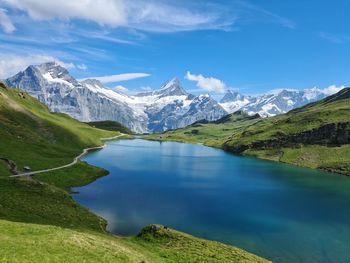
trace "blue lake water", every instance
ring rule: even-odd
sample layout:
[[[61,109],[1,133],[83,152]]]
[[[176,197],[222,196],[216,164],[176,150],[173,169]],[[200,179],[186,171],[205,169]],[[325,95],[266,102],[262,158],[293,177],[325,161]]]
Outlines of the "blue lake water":
[[[136,235],[142,227],[154,223],[162,224],[196,236],[231,244],[277,262],[350,262],[350,178],[318,171],[249,158],[235,156],[223,151],[199,145],[193,145],[170,142],[154,142],[136,139],[107,142],[108,146],[100,151],[91,153],[83,159],[89,163],[109,170],[111,174],[87,186],[74,189],[78,194],[72,195],[76,201],[108,220],[108,228],[111,232],[122,235]]]

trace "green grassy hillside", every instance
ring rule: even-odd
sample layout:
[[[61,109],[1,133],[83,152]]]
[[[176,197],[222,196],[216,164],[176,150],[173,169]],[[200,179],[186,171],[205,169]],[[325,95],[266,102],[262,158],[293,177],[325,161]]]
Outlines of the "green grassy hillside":
[[[70,163],[74,157],[82,152],[83,148],[101,145],[100,138],[112,137],[120,133],[95,128],[77,121],[63,114],[50,113],[46,107],[20,90],[10,89],[0,84],[0,164],[0,262],[143,262],[264,262],[264,260],[239,249],[218,243],[199,239],[171,230],[158,227],[144,230],[139,237],[122,238],[105,233],[106,221],[74,202],[69,193],[72,187],[81,186],[88,184],[100,177],[109,174],[105,170],[80,162],[71,167],[38,175],[31,178],[9,178],[14,169],[20,172],[27,166],[34,170],[54,167]],[[12,164],[12,172],[7,166]]]
[[[152,134],[146,137],[150,140],[162,140],[182,142],[189,143],[202,143],[209,146],[218,147],[222,147],[224,141],[229,138],[232,134],[241,132],[247,127],[252,125],[257,122],[261,119],[258,115],[253,116],[249,116],[241,111],[228,115],[219,120],[214,122],[210,122],[200,121],[193,124],[185,128],[166,132],[161,134]]]
[[[29,166],[34,170],[53,167],[72,161],[73,157],[81,153],[82,149],[87,147],[101,145],[100,137],[110,137],[118,134],[114,132],[96,129],[75,120],[64,114],[50,113],[46,107],[33,98],[18,90],[14,89],[6,89],[2,86],[0,90],[0,157],[4,157],[11,160],[15,160],[20,170],[25,166]]]
[[[227,140],[224,142],[223,147],[228,150],[240,154],[249,155],[271,160],[275,160],[306,167],[323,169],[343,174],[350,175],[350,88],[347,88],[334,95],[323,100],[292,111],[286,114],[262,120],[251,126],[246,128],[243,132],[235,133]]]
[[[0,157],[15,164],[18,172],[23,171],[23,166],[28,166],[33,170],[50,168],[72,162],[73,158],[82,152],[83,148],[102,144],[99,137],[110,137],[119,133],[95,129],[79,122],[63,114],[50,113],[47,108],[36,100],[19,90],[7,88],[0,84]],[[87,184],[99,177],[108,174],[102,169],[94,167],[81,162],[72,167],[41,175],[32,179],[17,179],[9,178],[10,172],[5,161],[0,159],[0,218],[14,221],[56,225],[67,227],[104,231],[106,221],[76,204],[67,192],[73,186]]]
[[[219,263],[232,262],[269,262],[244,251],[218,243],[196,238],[186,234],[159,226],[150,226],[144,229],[139,236],[135,237],[125,238],[94,232],[83,232],[56,227],[31,224],[16,223],[0,220],[0,262],[20,262],[22,263],[43,262],[133,262],[137,263],[144,262],[154,263],[167,262],[171,263],[184,262],[215,262]]]
[[[132,134],[132,131],[124,126],[118,122],[114,121],[100,121],[96,122],[88,122],[87,124],[90,126],[101,129],[105,130],[114,131],[120,132],[126,134]]]
[[[260,158],[294,164],[299,166],[322,169],[343,174],[350,175],[350,88],[346,88],[336,94],[318,102],[310,104],[285,114],[274,117],[262,119],[257,116],[249,117],[241,112],[231,114],[216,122],[208,123],[197,123],[183,129],[150,135],[147,139],[156,140],[170,140],[191,143],[204,143],[205,145],[218,147],[239,154],[253,156]]]
[[[329,124],[348,123],[350,122],[350,87],[333,96],[327,98],[317,103],[313,103],[301,108],[293,110],[288,113],[271,118],[266,118],[252,126],[247,128],[241,133],[237,133],[232,136],[227,144],[228,145],[241,145],[249,144],[255,141],[262,141],[279,138],[294,134],[301,134],[308,131],[319,129]],[[331,137],[327,138],[325,135],[324,140],[324,144],[336,144],[336,141],[332,142]],[[318,145],[322,143],[320,138]],[[344,143],[349,142],[345,139]],[[314,138],[310,138],[311,141]]]

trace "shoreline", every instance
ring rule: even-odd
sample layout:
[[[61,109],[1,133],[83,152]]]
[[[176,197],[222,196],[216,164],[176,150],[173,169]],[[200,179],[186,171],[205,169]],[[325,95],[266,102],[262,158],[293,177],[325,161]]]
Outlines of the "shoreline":
[[[83,152],[74,158],[72,162],[68,164],[52,168],[45,169],[34,171],[22,173],[9,176],[12,178],[16,178],[28,176],[34,176],[38,174],[46,173],[47,172],[59,170],[73,166],[84,156],[90,152],[93,151],[102,149],[106,147],[106,144],[99,146],[91,147],[83,149]],[[107,138],[100,138],[101,141],[105,141],[112,140],[119,138],[126,135],[127,134],[120,134],[115,136]]]
[[[182,236],[196,239],[201,240],[201,247],[206,243],[210,243],[240,251],[239,253],[245,253],[250,256],[252,256],[258,259],[258,261],[251,261],[254,262],[272,262],[271,260],[255,253],[240,247],[227,243],[197,236],[172,228],[154,223],[142,227],[136,235],[122,235],[111,232],[107,230],[108,220],[103,217],[103,216],[96,213],[92,211],[88,208],[78,202],[73,198],[74,202],[75,202],[80,206],[89,210],[93,214],[101,218],[106,222],[106,226],[104,228],[105,233],[113,237],[127,239],[133,239],[138,238],[142,236],[144,232],[148,232],[150,229],[152,233],[156,227],[156,232],[161,231],[171,232],[175,232]],[[134,136],[133,138],[125,138],[131,140],[143,140],[148,141],[141,136],[139,137]],[[204,147],[211,147],[201,143],[196,143],[196,145]],[[109,138],[103,138],[104,141],[117,139],[114,137]],[[97,178],[93,181],[88,184],[88,185],[93,183],[101,178]],[[69,193],[70,197],[75,194],[79,194],[79,192],[75,193]],[[102,150],[104,148],[108,145],[104,144],[106,145],[100,146]],[[119,136],[115,136],[118,138],[128,134],[124,134]],[[107,177],[110,175],[110,171],[106,170],[108,173]],[[96,166],[103,169],[106,169],[102,167]],[[88,165],[93,165],[91,164],[87,162]],[[219,150],[223,149],[217,148]],[[159,233],[154,233],[157,235]]]
[[[328,173],[335,175],[340,176],[350,177],[350,171],[347,171],[343,173],[336,170],[332,168],[315,168],[308,166],[304,166],[286,162],[278,160],[278,161],[272,159],[257,157],[259,156],[250,155],[238,154],[234,153],[231,151],[226,149],[222,146],[217,146],[209,145],[204,142],[192,142],[179,139],[169,139],[149,138],[145,137],[141,138],[142,139],[150,141],[165,142],[174,142],[188,144],[196,145],[200,145],[213,148],[222,150],[226,152],[234,155],[240,157],[245,157],[252,158],[260,160],[289,165],[296,167],[314,170],[320,171]]]

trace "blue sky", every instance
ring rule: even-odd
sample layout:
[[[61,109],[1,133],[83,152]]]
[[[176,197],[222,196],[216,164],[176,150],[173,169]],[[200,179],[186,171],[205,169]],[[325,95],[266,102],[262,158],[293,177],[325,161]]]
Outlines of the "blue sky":
[[[67,66],[74,77],[81,78],[107,76],[128,73],[143,73],[105,78],[106,86],[124,88],[129,93],[158,88],[167,80],[175,76],[181,80],[186,89],[194,93],[209,93],[216,96],[230,88],[245,94],[259,94],[270,90],[284,88],[302,89],[316,86],[323,88],[333,85],[350,85],[350,0],[307,0],[303,1],[287,0],[256,0],[178,1],[158,0],[141,1],[115,0],[59,0],[53,1],[31,0],[0,0],[0,79],[7,77],[31,64],[36,64],[54,59]],[[114,82],[120,78],[125,81]]]

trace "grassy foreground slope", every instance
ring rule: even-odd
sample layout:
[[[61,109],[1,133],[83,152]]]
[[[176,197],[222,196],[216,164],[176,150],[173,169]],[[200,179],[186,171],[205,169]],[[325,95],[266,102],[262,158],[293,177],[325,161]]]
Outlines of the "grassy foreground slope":
[[[50,113],[45,106],[21,91],[7,88],[0,84],[0,159],[0,194],[0,262],[139,262],[265,262],[265,260],[239,249],[215,242],[198,239],[182,233],[160,227],[148,227],[137,237],[124,238],[105,233],[106,221],[77,204],[69,194],[71,187],[83,186],[109,173],[105,170],[80,162],[71,167],[35,176],[31,178],[10,178],[9,159],[19,172],[27,166],[34,170],[54,167],[68,163],[85,148],[102,144],[99,138],[116,136],[116,132],[97,129],[81,123],[65,115]]]
[[[219,147],[237,154],[253,156],[260,158],[288,163],[300,166],[327,170],[350,176],[350,88],[346,88],[338,93],[318,102],[310,104],[285,114],[274,117],[262,119],[256,116],[248,117],[243,112],[236,112],[216,122],[206,123],[197,123],[183,129],[176,130],[163,133],[150,135],[147,139],[156,140],[168,140],[191,143],[204,143],[205,145]]]
[[[51,226],[47,226],[31,224],[16,223],[0,220],[0,262],[20,262],[22,263],[43,262],[133,262],[138,263],[142,262],[146,263],[169,262],[175,263],[180,262],[215,262],[219,263],[232,262],[268,262],[268,261],[236,248],[218,243],[201,239],[176,231],[155,225],[147,227],[136,237],[124,238],[93,232],[82,232]]]

